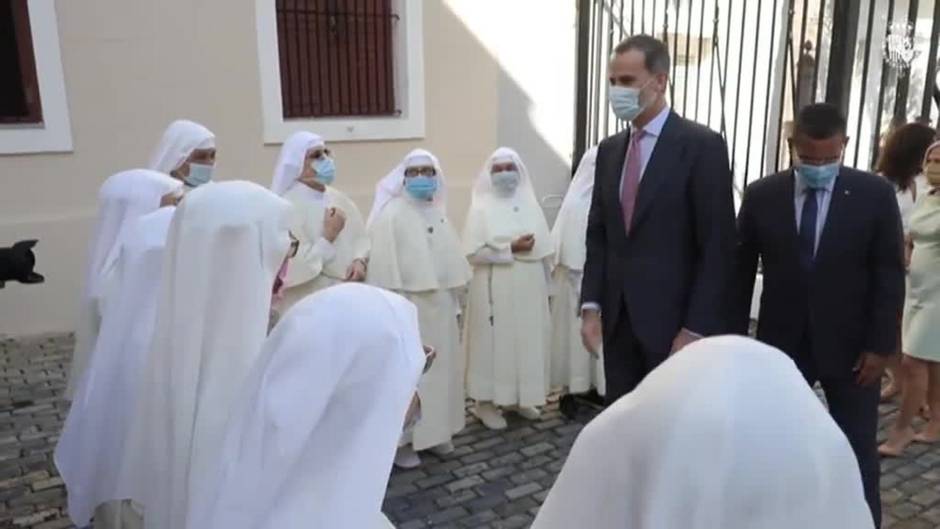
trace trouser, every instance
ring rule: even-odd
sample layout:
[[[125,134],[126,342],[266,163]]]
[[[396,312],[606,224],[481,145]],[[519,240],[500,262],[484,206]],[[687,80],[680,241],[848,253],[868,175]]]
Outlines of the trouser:
[[[621,300],[621,310],[617,321],[612,323],[614,327],[609,332],[605,332],[604,349],[604,365],[606,381],[606,402],[611,404],[637,387],[648,374],[666,359],[667,355],[663,354],[658,355],[650,353],[641,343],[634,331],[626,305]]]

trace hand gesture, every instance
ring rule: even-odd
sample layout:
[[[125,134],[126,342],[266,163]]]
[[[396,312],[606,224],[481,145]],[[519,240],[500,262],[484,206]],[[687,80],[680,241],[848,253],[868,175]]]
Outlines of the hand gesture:
[[[341,210],[332,206],[325,211],[324,218],[323,237],[332,244],[345,227],[346,219],[345,213]]]

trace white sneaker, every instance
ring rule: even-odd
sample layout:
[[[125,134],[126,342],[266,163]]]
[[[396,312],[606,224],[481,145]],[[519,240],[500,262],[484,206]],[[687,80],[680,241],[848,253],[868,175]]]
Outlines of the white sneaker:
[[[395,466],[404,469],[412,469],[420,466],[421,460],[417,453],[414,450],[411,444],[407,444],[398,448],[394,462]]]
[[[438,456],[442,457],[450,454],[455,451],[455,445],[449,441],[433,447],[428,450]]]
[[[491,430],[502,430],[506,429],[508,425],[499,408],[490,403],[477,403],[473,409],[473,414],[480,419],[484,426]]]
[[[535,407],[520,406],[515,409],[516,413],[525,419],[532,421],[540,420],[541,414],[539,409]]]

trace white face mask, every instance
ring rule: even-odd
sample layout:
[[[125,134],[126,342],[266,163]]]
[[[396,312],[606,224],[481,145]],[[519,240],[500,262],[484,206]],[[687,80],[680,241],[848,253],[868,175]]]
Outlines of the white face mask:
[[[638,88],[618,86],[612,86],[609,88],[608,95],[609,102],[614,113],[619,119],[626,121],[631,121],[641,114],[645,109],[647,105],[641,102],[641,92],[649,83],[653,79],[649,79],[642,87]]]

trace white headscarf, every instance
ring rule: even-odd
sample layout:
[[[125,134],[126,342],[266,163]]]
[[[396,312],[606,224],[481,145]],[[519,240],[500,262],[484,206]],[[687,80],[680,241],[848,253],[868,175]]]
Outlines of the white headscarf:
[[[322,137],[308,131],[299,131],[290,136],[283,144],[272,179],[271,190],[278,195],[284,195],[300,176],[303,171],[303,165],[308,151],[317,147],[325,147],[325,142]]]
[[[791,529],[873,528],[873,521],[864,497],[859,466],[849,443],[791,361],[778,350],[742,336],[704,339],[679,352],[648,376],[640,386],[593,420],[580,434],[560,476],[533,525],[533,529],[569,529],[576,526],[597,529]]]
[[[100,188],[98,198],[98,215],[91,241],[85,274],[85,284],[81,295],[76,333],[76,344],[73,355],[66,397],[70,398],[75,392],[77,383],[87,363],[88,357],[97,339],[100,315],[98,303],[102,295],[101,284],[110,263],[122,229],[130,221],[159,208],[161,199],[165,195],[182,189],[183,183],[162,173],[144,169],[135,169],[117,173],[108,178]]]
[[[165,131],[160,143],[152,155],[149,168],[167,174],[180,167],[187,160],[194,150],[215,148],[215,135],[205,127],[197,123],[186,120],[178,120],[171,123]]]
[[[501,147],[490,156],[479,173],[473,187],[472,200],[464,228],[463,244],[466,255],[472,255],[485,246],[508,248],[512,240],[529,233],[535,235],[535,247],[525,257],[529,260],[539,260],[550,256],[553,250],[548,225],[535,193],[528,170],[517,152],[509,148]],[[510,161],[515,164],[521,178],[513,195],[508,197],[494,190],[492,183],[492,166],[497,163],[505,163]]]
[[[380,510],[405,414],[418,382],[424,361],[415,306],[403,298],[390,292],[359,284],[344,284],[318,292],[295,305],[278,324],[265,345],[264,353],[251,375],[219,452],[222,469],[207,487],[208,501],[194,501],[201,514],[194,516],[188,529],[216,529],[361,528],[374,527]]]
[[[177,209],[169,233],[153,342],[141,382],[139,403],[123,460],[132,497],[146,507],[145,527],[159,529],[185,527],[190,491],[199,489],[222,441],[226,421],[249,371],[259,355],[267,330],[272,290],[277,273],[289,250],[288,219],[291,204],[256,184],[239,180],[200,187],[190,192]]]
[[[394,169],[379,181],[376,185],[374,202],[367,221],[367,227],[372,225],[374,221],[389,202],[403,193],[406,169],[410,167],[433,166],[437,172],[436,177],[441,181],[433,200],[434,204],[446,215],[447,198],[445,177],[438,158],[428,151],[423,149],[415,149],[408,154]]]
[[[109,299],[96,345],[71,407],[55,451],[55,462],[68,490],[69,516],[78,527],[86,526],[98,505],[111,499],[130,497],[119,485],[120,456],[123,452],[130,420],[134,413],[140,376],[152,340],[166,238],[175,207],[166,207],[129,222],[123,231],[114,268],[108,280],[113,286],[113,299]]]
[[[574,177],[565,196],[551,232],[555,254],[555,265],[561,264],[572,270],[582,270],[586,256],[585,240],[588,216],[591,204],[594,181],[597,150],[596,146],[585,152],[579,164]]]

